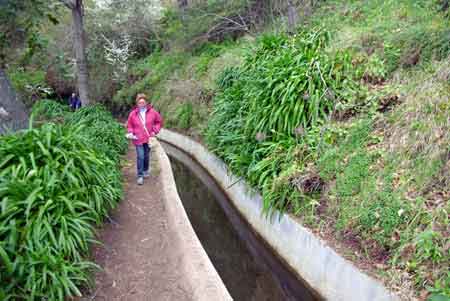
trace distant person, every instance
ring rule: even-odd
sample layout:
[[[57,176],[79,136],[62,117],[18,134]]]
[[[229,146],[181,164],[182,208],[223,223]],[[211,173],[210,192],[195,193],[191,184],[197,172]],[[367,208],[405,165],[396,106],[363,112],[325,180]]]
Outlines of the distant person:
[[[137,184],[141,186],[144,182],[144,178],[149,177],[150,159],[150,153],[151,149],[149,144],[150,138],[158,134],[162,126],[162,119],[160,115],[151,105],[147,103],[147,98],[145,94],[138,94],[136,98],[136,107],[130,112],[127,123],[127,127],[128,131],[127,138],[132,140],[134,145],[136,146],[137,160]]]
[[[81,101],[77,95],[75,94],[77,93],[72,93],[72,94],[69,99],[69,103],[72,110],[76,110],[80,108],[81,108]]]

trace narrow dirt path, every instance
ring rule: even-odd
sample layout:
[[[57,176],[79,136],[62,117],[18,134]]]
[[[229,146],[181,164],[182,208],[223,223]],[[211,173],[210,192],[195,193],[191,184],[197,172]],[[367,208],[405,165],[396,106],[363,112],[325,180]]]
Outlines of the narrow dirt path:
[[[125,196],[119,206],[111,215],[111,219],[99,232],[98,240],[103,244],[93,247],[93,253],[94,261],[103,269],[95,275],[95,287],[89,295],[81,300],[150,300],[154,301],[173,300],[193,300],[193,295],[189,282],[179,269],[182,251],[172,240],[173,236],[167,224],[167,214],[161,191],[161,180],[159,175],[158,164],[152,155],[151,164],[151,170],[152,176],[146,180],[143,186],[137,186],[135,175],[135,153],[134,148],[130,146],[123,169],[125,185]]]

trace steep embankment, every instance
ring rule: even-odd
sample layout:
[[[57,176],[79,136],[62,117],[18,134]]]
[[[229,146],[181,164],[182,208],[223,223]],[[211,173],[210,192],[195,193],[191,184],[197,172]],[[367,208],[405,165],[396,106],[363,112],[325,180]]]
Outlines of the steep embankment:
[[[253,37],[245,37],[237,42],[229,41],[219,44],[207,43],[199,50],[191,52],[178,50],[170,52],[157,52],[131,66],[131,77],[139,80],[116,93],[113,101],[116,105],[127,108],[133,104],[134,96],[142,90],[152,96],[152,101],[165,117],[166,127],[173,128],[190,134],[199,137],[207,121],[216,86],[215,81],[219,73],[227,67],[238,65],[242,60],[247,47],[252,43]]]
[[[273,34],[257,39],[243,39],[236,43],[210,44],[195,52],[182,51],[156,54],[136,65],[132,71],[139,79],[131,88],[120,91],[116,99],[131,98],[138,91],[149,92],[168,120],[168,127],[187,132],[202,140],[225,161],[234,172],[262,191],[267,213],[274,209],[291,211],[319,235],[331,242],[341,254],[384,281],[406,299],[450,296],[450,276],[447,271],[450,260],[449,220],[450,200],[450,21],[431,1],[362,1],[326,1],[306,22],[302,30],[295,35]]]

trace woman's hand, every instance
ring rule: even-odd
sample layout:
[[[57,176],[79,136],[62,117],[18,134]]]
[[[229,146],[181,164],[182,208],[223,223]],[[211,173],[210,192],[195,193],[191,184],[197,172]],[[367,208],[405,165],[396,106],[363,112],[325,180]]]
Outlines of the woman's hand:
[[[138,138],[132,133],[127,133],[126,136],[127,139],[133,140],[137,140]]]

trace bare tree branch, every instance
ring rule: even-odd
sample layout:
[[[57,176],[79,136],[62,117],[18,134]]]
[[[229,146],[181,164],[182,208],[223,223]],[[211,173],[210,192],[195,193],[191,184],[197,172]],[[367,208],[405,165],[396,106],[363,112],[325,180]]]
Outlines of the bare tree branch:
[[[217,19],[221,19],[225,21],[227,21],[236,25],[240,28],[241,28],[246,31],[249,31],[248,25],[246,24],[241,15],[238,15],[242,21],[243,23],[241,24],[234,20],[230,18],[216,14],[212,13],[205,13],[205,16],[213,16],[217,18]]]
[[[74,9],[76,6],[76,0],[60,0],[60,2],[61,2],[67,7],[70,9]]]

